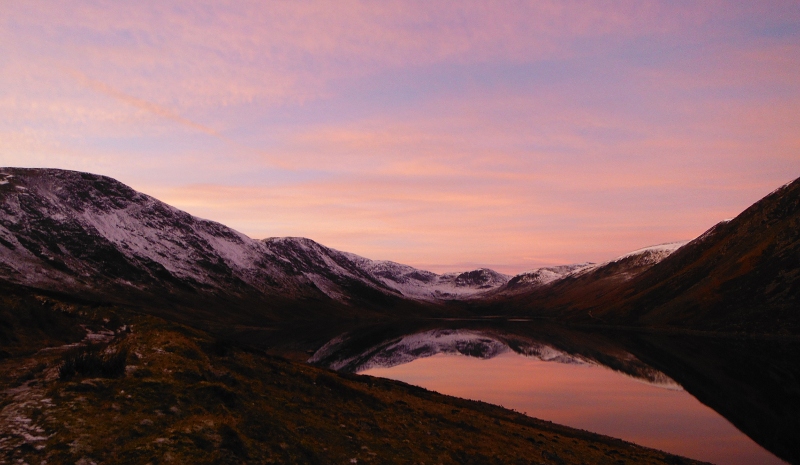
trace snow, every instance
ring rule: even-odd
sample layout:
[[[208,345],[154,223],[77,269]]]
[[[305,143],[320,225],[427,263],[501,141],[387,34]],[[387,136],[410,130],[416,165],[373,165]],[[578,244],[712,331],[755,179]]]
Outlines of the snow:
[[[617,262],[630,257],[649,255],[653,256],[653,260],[659,261],[689,242],[690,241],[676,241],[678,242],[673,242],[656,245],[643,248],[630,252],[616,258],[609,263]]]
[[[319,289],[330,298],[340,301],[345,301],[346,297],[337,286],[326,279],[316,274],[309,273],[304,275]]]
[[[567,276],[581,276],[615,263],[630,262],[625,265],[630,268],[636,268],[644,266],[651,266],[660,262],[690,241],[675,241],[641,248],[617,257],[609,261],[598,264],[593,264],[576,270]],[[629,279],[636,275],[636,273],[625,271],[620,271],[617,275],[624,279]]]
[[[473,298],[492,289],[498,288],[507,282],[511,277],[487,269],[483,269],[454,273],[448,273],[440,275],[424,270],[419,270],[409,266],[386,261],[373,261],[362,259],[361,265],[377,279],[383,282],[387,286],[396,290],[406,297],[429,301]],[[458,277],[475,273],[485,278],[485,283],[481,285],[475,285],[459,283]]]
[[[791,185],[799,180],[800,180],[800,178],[796,179],[794,179],[789,181],[783,185],[777,188],[770,192],[767,196],[769,196],[783,190],[787,188]]]
[[[715,234],[720,227],[732,221],[732,219],[725,219],[720,221],[696,238],[690,241],[694,243],[698,243],[703,241]]]
[[[689,241],[678,241],[645,247],[625,254],[603,263],[597,264],[589,262],[551,267],[540,268],[524,272],[512,278],[507,287],[502,288],[498,291],[503,294],[519,294],[538,287],[549,286],[566,278],[583,276],[608,265],[625,261],[630,268],[636,268],[656,264],[663,260]],[[617,275],[624,279],[631,279],[636,273],[623,271]]]
[[[46,183],[22,177],[20,182],[28,182],[41,205],[40,215],[58,223],[67,224],[78,223],[87,234],[109,242],[132,263],[145,265],[147,261],[157,262],[176,277],[213,286],[220,285],[219,279],[200,265],[201,261],[212,263],[224,263],[234,274],[257,287],[263,287],[262,274],[274,275],[275,271],[264,266],[265,258],[270,253],[262,243],[216,223],[196,218],[142,194],[125,197],[101,197],[79,179],[76,184],[60,183],[58,179],[51,179]],[[72,278],[46,264],[18,244],[12,233],[0,225],[0,236],[17,247],[12,251],[0,246],[0,261],[15,269],[27,284],[45,284],[63,281],[74,282]],[[11,223],[29,220],[20,208],[15,195],[8,195],[4,203],[13,212],[2,219]],[[62,247],[60,259],[84,275],[93,276],[92,269],[79,270],[88,265],[73,257]],[[80,194],[84,204],[76,208],[70,200]],[[42,269],[45,276],[37,276],[36,269]],[[131,284],[121,278],[119,284]]]
[[[224,288],[232,276],[255,289],[265,292],[277,286],[282,294],[322,292],[334,300],[347,301],[346,283],[355,281],[386,294],[430,302],[479,298],[504,287],[510,280],[526,287],[548,285],[565,277],[587,272],[599,266],[589,263],[539,268],[513,277],[486,268],[456,273],[438,274],[391,261],[371,259],[329,248],[305,238],[289,237],[254,240],[221,224],[197,218],[146,195],[130,191],[123,185],[107,178],[85,180],[79,173],[54,170],[33,170],[39,174],[21,175],[14,181],[19,187],[28,187],[40,206],[37,214],[74,232],[76,223],[82,231],[80,235],[113,245],[130,264],[151,275],[150,262],[158,263],[171,274],[193,286],[198,284],[206,288]],[[94,279],[82,284],[75,276],[96,277],[101,265],[73,256],[62,246],[60,254],[49,251],[47,243],[40,246],[51,257],[43,259],[21,246],[14,232],[0,224],[0,238],[13,247],[0,246],[0,276],[26,284],[50,288],[103,286]],[[27,227],[31,212],[20,208],[20,199],[24,194],[15,191],[4,197],[3,225]],[[648,247],[616,258],[620,260],[638,254],[653,262],[661,259],[685,243],[681,242]],[[121,192],[109,195],[92,187],[99,179]],[[64,273],[48,262],[54,260],[61,261],[72,269],[73,273]],[[114,283],[130,287],[130,281],[120,277]],[[5,173],[5,183],[13,176]]]
[[[514,277],[515,283],[525,284],[532,286],[546,285],[587,268],[593,268],[595,264],[587,262],[575,264],[540,268],[524,272]]]
[[[198,231],[197,234],[205,240],[211,247],[227,264],[233,268],[246,269],[254,266],[254,263],[263,251],[257,242],[243,235],[240,236],[238,242],[208,234],[204,231]]]
[[[328,248],[306,238],[285,237],[264,239],[264,242],[274,247],[278,246],[300,260],[312,260],[335,276],[361,280],[383,290],[400,294],[408,298],[430,301],[471,298],[505,284],[511,277],[487,269],[475,270],[469,272],[438,274],[390,261],[370,259],[351,253]],[[457,278],[462,275],[476,272],[487,279],[484,286],[460,284]],[[330,286],[320,286],[320,276],[311,277],[307,271],[303,273],[326,293],[335,292],[335,288]]]

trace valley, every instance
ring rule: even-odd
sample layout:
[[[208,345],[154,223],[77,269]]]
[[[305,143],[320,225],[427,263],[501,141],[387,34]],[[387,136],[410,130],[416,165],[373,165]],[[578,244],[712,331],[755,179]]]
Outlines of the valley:
[[[690,459],[552,423],[481,402],[453,398],[396,381],[355,374],[365,370],[392,367],[443,354],[491,359],[513,353],[554,363],[587,363],[651,383],[668,378],[771,453],[794,464],[800,459],[797,437],[800,321],[797,298],[800,286],[800,179],[778,189],[730,221],[721,222],[697,239],[646,247],[600,264],[586,262],[546,267],[511,276],[485,268],[438,274],[389,261],[373,260],[296,237],[253,239],[221,224],[199,219],[104,176],[63,170],[0,168],[0,463],[141,463],[159,461],[181,463],[694,463]]]

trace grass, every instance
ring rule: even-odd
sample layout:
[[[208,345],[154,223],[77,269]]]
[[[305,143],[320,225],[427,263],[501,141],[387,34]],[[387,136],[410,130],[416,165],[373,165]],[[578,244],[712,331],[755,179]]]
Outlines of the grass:
[[[117,378],[125,374],[125,370],[128,353],[128,349],[124,347],[114,348],[98,345],[88,345],[71,350],[64,354],[63,361],[59,367],[59,379],[68,381],[77,375],[88,377]]]
[[[207,333],[150,316],[129,314],[113,309],[133,331],[119,333],[106,347],[96,346],[78,350],[29,352],[0,360],[0,463],[66,463],[87,462],[124,464],[157,463],[237,464],[242,463],[337,464],[341,463],[546,464],[695,463],[687,459],[610,438],[541,421],[493,405],[450,397],[395,381],[365,376],[340,374],[218,340]],[[107,318],[104,308],[76,309],[76,324],[90,325]],[[8,389],[12,380],[27,379],[19,388]]]

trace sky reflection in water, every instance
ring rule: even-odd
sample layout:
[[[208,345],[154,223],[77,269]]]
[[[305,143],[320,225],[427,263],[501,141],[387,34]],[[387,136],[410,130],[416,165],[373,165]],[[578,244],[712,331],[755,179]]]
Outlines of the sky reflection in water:
[[[784,463],[751,440],[717,413],[677,386],[658,386],[649,384],[597,365],[547,362],[509,352],[487,360],[458,355],[439,354],[390,368],[372,368],[360,373],[399,380],[450,395],[494,403],[543,419],[615,437],[689,457],[721,464],[779,464]]]

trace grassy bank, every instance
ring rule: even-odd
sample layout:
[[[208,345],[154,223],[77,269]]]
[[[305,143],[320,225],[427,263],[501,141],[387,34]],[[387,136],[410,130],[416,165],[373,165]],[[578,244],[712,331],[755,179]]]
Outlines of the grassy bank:
[[[541,421],[496,406],[449,397],[398,382],[364,376],[340,374],[221,341],[201,331],[153,317],[111,307],[71,305],[47,300],[4,300],[6,314],[20,315],[34,303],[40,316],[56,311],[61,326],[74,328],[65,342],[44,331],[21,331],[16,345],[7,342],[0,370],[0,463],[102,463],[471,463],[482,464],[501,463],[548,464],[695,463],[682,458],[610,438]],[[76,359],[76,353],[99,365],[125,357],[125,370],[70,371],[65,377],[63,365]],[[87,327],[93,347],[89,352],[75,347],[75,328]]]

